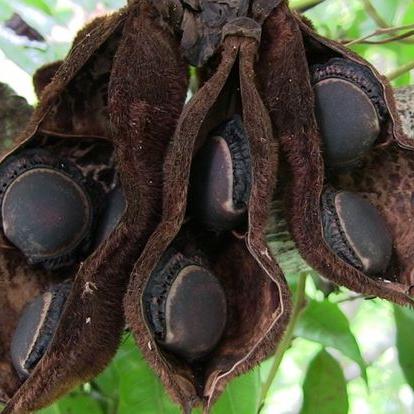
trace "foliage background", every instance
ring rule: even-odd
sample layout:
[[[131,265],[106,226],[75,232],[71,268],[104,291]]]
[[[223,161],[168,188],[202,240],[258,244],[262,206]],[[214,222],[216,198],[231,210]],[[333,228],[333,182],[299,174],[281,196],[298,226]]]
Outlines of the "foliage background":
[[[250,373],[234,381],[214,408],[213,414],[251,414],[259,411],[263,414],[354,414],[403,414],[414,413],[414,313],[377,299],[368,300],[344,289],[335,289],[322,280],[304,264],[294,251],[278,255],[296,299],[296,320],[290,325],[290,333],[274,356]],[[30,79],[36,68],[47,62],[63,58],[76,32],[87,21],[95,16],[122,6],[124,0],[13,0],[0,0],[0,81],[8,84],[34,105],[36,100]],[[290,0],[293,7],[307,7],[320,3],[305,12],[319,31],[330,38],[350,41],[356,40],[352,47],[392,79],[395,87],[414,83],[414,1],[408,0]],[[131,414],[170,414],[179,412],[164,393],[162,386],[142,359],[130,335],[126,334],[123,344],[111,365],[94,381],[83,386],[51,407],[42,411],[43,414]],[[43,36],[44,41],[30,41],[6,28],[3,24],[16,12]],[[269,240],[274,250],[279,248],[276,237],[269,236]],[[369,38],[367,43],[357,40],[373,33],[378,35]],[[398,40],[393,39],[400,35],[408,36]]]

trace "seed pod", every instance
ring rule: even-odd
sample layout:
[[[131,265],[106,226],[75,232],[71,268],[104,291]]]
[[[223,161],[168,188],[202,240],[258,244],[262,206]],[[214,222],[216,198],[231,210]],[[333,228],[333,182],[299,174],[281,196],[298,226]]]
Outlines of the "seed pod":
[[[332,250],[348,263],[369,276],[379,276],[384,275],[390,263],[392,252],[392,238],[384,220],[376,208],[370,203],[355,193],[344,191],[336,191],[329,189],[324,192],[322,199],[322,220],[325,240]]]
[[[32,301],[23,311],[18,322],[11,344],[11,356],[13,364],[21,379],[26,379],[43,356],[53,336],[59,321],[62,311],[71,288],[71,284],[66,282],[52,288]]]
[[[275,2],[252,1],[251,9],[244,1],[230,6],[242,14],[228,24],[222,7],[200,2],[200,8],[186,8],[183,38],[188,39],[193,28],[196,42],[185,46],[191,48],[190,54],[199,47],[203,50],[207,44],[209,52],[219,51],[203,69],[206,79],[182,112],[163,164],[162,213],[158,226],[148,241],[134,268],[125,300],[127,321],[144,356],[159,375],[173,399],[181,404],[184,412],[191,412],[192,408],[203,404],[206,414],[231,379],[253,367],[273,352],[289,318],[290,304],[286,283],[267,246],[264,235],[277,176],[278,152],[269,117],[260,96],[255,71],[260,35],[260,23],[275,6]],[[199,317],[193,318],[187,310],[197,302],[190,294],[192,275],[200,278],[198,285],[208,284],[215,297],[221,298],[211,273],[222,283],[227,303],[227,322],[220,340],[214,348],[222,318],[204,316],[204,303],[200,303]],[[202,339],[188,337],[189,329],[178,335],[180,342],[178,348],[167,332],[178,326],[163,321],[163,313],[174,309],[174,320],[190,328],[197,318],[203,323],[194,328]],[[208,265],[208,271],[198,263],[181,263],[171,274],[164,261],[172,246],[191,261],[202,251]],[[199,27],[205,17],[209,19],[209,26],[222,44],[216,49],[208,40],[197,45]],[[168,304],[162,312],[156,299],[164,295],[160,286],[159,293],[147,296],[149,289],[162,284],[153,282],[162,274],[175,276],[173,284],[163,285],[167,296],[160,303]],[[242,215],[236,214],[238,191],[232,187],[235,172],[243,177],[242,191],[245,207]],[[236,148],[223,132],[227,129],[233,137],[243,136]],[[204,352],[189,350],[191,340],[203,344]],[[165,347],[162,337],[171,347],[169,352],[160,352]],[[241,154],[236,163],[231,156]],[[234,127],[242,119],[243,127]],[[240,145],[245,137],[248,145]],[[231,119],[229,125],[222,122]],[[217,165],[223,172],[220,176]],[[204,35],[205,26],[200,29]]]
[[[286,172],[280,176],[288,182],[286,195],[288,207],[285,211],[296,246],[307,263],[329,280],[363,294],[385,298],[400,304],[413,305],[410,293],[414,272],[412,257],[413,234],[405,223],[412,220],[411,195],[412,187],[408,183],[414,166],[411,160],[414,145],[403,132],[390,85],[370,64],[342,45],[319,36],[307,21],[293,14],[284,3],[265,22],[262,39],[263,45],[257,67],[267,106],[285,158]],[[324,189],[331,184],[346,191],[337,195],[328,203],[330,197],[325,194],[321,200]],[[353,195],[349,195],[348,191],[362,193],[377,209]],[[331,174],[341,169],[347,170],[348,174]],[[316,95],[318,125],[314,117]],[[326,175],[326,165],[336,170]],[[309,69],[313,77],[308,78]],[[359,164],[359,168],[350,168]]]
[[[0,176],[0,195],[2,227],[5,237],[23,253],[31,264],[41,263],[45,268],[54,269],[74,263],[81,248],[89,240],[93,218],[93,206],[82,176],[78,169],[71,163],[67,161],[63,162],[46,151],[36,151],[32,150],[23,152],[9,159],[2,166]]]
[[[316,103],[316,116],[324,144],[324,155],[327,165],[335,169],[348,169],[356,166],[361,159],[370,151],[380,134],[381,126],[387,116],[387,111],[380,84],[370,71],[361,65],[351,61],[339,58],[334,58],[323,64],[317,64],[311,67],[312,80]]]
[[[222,287],[217,279],[198,258],[188,258],[177,252],[170,251],[155,270],[147,283],[143,298],[143,304],[148,321],[158,342],[167,350],[180,356],[190,362],[195,361],[209,354],[218,343],[224,331],[227,313],[226,297]]]
[[[233,229],[240,225],[246,218],[247,204],[250,195],[251,181],[251,170],[250,151],[246,133],[242,125],[240,117],[236,117],[235,119],[228,121],[210,136],[195,160],[191,178],[191,207],[194,214],[206,227],[218,231],[223,231]]]

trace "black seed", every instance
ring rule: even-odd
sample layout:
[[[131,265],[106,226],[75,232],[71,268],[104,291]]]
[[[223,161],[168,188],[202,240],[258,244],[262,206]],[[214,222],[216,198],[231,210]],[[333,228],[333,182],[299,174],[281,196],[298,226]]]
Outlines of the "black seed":
[[[166,349],[190,362],[197,360],[209,354],[217,345],[223,334],[226,323],[227,313],[226,297],[223,289],[217,278],[196,258],[187,258],[180,253],[169,252],[151,276],[145,289],[143,301],[147,320],[158,343]]]
[[[11,356],[14,367],[21,378],[24,379],[28,377],[33,369],[44,355],[55,332],[65,303],[70,291],[71,287],[70,283],[65,282],[54,287],[32,301],[24,310],[18,322],[11,344]]]
[[[208,138],[206,143],[197,155],[193,163],[191,178],[190,194],[191,212],[208,228],[217,231],[222,231],[234,229],[243,223],[246,218],[247,206],[251,188],[251,158],[248,140],[239,116],[226,123]]]
[[[357,166],[359,162],[370,150],[380,135],[381,125],[387,114],[386,107],[381,86],[370,70],[350,61],[336,58],[323,65],[316,65],[312,68],[312,72],[316,104],[316,117],[324,143],[325,159],[328,166],[337,169],[347,169]]]
[[[122,189],[118,186],[108,194],[105,203],[104,209],[98,221],[93,246],[94,251],[99,245],[105,241],[117,226],[121,219],[125,210],[126,206],[126,201]]]
[[[1,195],[2,228],[6,238],[20,250],[32,264],[40,263],[49,268],[56,268],[70,264],[75,260],[74,254],[80,246],[90,235],[93,212],[92,202],[86,189],[82,182],[81,174],[74,166],[67,163],[63,164],[49,155],[35,155],[26,153],[11,161],[0,171],[2,182],[7,184]]]
[[[385,273],[390,263],[392,252],[392,238],[384,219],[372,204],[357,194],[345,191],[336,192],[329,189],[322,195],[322,214],[323,228],[325,240],[332,250],[346,262],[370,276],[380,276]]]

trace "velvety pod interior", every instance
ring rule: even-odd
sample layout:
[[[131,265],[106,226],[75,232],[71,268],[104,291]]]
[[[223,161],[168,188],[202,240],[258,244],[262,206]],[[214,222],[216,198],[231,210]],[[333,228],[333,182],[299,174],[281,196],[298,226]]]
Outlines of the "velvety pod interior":
[[[76,38],[71,52],[73,56],[80,54],[79,59],[72,65],[59,63],[41,68],[36,75],[34,81],[39,92],[44,91],[38,113],[45,107],[46,114],[22,143],[2,160],[0,165],[2,217],[2,233],[5,245],[14,245],[23,252],[27,260],[33,264],[41,264],[46,268],[54,269],[74,264],[89,254],[99,243],[99,237],[106,238],[104,220],[111,221],[111,215],[104,209],[114,210],[117,197],[121,203],[116,207],[123,212],[122,191],[113,191],[119,186],[115,166],[115,157],[110,137],[108,102],[108,89],[113,60],[121,37],[121,28],[116,28],[93,55],[81,55],[85,44],[99,24],[105,25],[106,21],[97,19],[83,29]],[[51,82],[53,77],[61,77],[66,81],[57,98],[50,98],[61,85],[57,82]]]
[[[24,342],[30,342],[24,330],[30,330],[31,320],[22,323],[22,316],[31,303],[38,301],[66,280],[69,286],[56,307],[63,309],[66,297],[70,289],[70,282],[76,274],[80,263],[105,241],[117,225],[124,212],[126,205],[116,169],[114,149],[109,139],[108,88],[112,60],[120,37],[119,29],[85,64],[81,71],[73,77],[32,134],[0,162],[0,170],[2,209],[0,265],[2,269],[0,279],[1,290],[0,299],[1,314],[0,349],[0,401],[7,402],[26,378],[12,362],[11,353],[12,344],[19,322],[23,329]],[[66,241],[50,229],[66,230],[71,227],[79,230],[74,238],[75,248],[59,249],[47,259],[38,260],[29,248],[25,255],[22,251],[40,241],[45,241],[46,245],[56,236],[57,246]],[[40,346],[36,351],[41,353],[34,359],[40,359],[51,339],[60,313],[54,309],[55,321],[52,325],[47,319],[42,319],[49,327]],[[25,238],[23,233],[16,237],[20,225],[41,232],[38,239]],[[70,212],[72,206],[87,210],[83,217]],[[85,34],[94,28],[89,26],[78,38],[78,47],[82,42]],[[53,88],[46,88],[44,102],[54,92]],[[42,78],[43,88],[49,82]],[[70,220],[75,220],[76,224],[71,226]]]
[[[373,150],[361,168],[345,177],[339,177],[335,180],[337,187],[358,193],[376,207],[386,222],[393,241],[393,251],[394,257],[390,264],[390,267],[384,276],[385,279],[401,283],[407,285],[407,289],[414,284],[414,274],[413,247],[414,235],[410,224],[414,217],[412,206],[414,167],[414,162],[411,151],[403,149],[394,143],[389,146]]]
[[[223,311],[222,320],[217,321],[217,329],[221,329],[221,323],[225,324],[223,332],[216,346],[208,353],[197,359],[189,360],[176,353],[169,351],[161,344],[160,350],[168,357],[181,367],[182,373],[193,382],[201,397],[206,391],[206,381],[211,380],[211,375],[225,372],[231,369],[235,363],[243,359],[248,351],[254,347],[257,340],[268,327],[268,323],[265,312],[272,312],[280,306],[280,299],[272,281],[264,275],[259,267],[251,256],[247,254],[244,241],[230,234],[218,235],[195,230],[193,226],[187,225],[172,244],[174,249],[188,258],[202,257],[203,266],[208,269],[217,279],[224,290],[227,306],[227,313]],[[144,309],[149,304],[144,302]],[[191,301],[190,294],[187,300]]]
[[[118,27],[98,49],[95,53],[84,62],[79,58],[78,64],[80,70],[68,83],[61,93],[59,99],[53,102],[48,115],[42,122],[40,127],[41,131],[49,134],[66,136],[93,137],[110,138],[110,132],[108,102],[108,90],[113,60],[121,38],[122,30]],[[99,19],[96,19],[77,34],[72,50],[72,54],[78,53],[84,46],[85,37],[93,33],[97,25],[105,23]],[[44,90],[45,77],[53,77],[62,70],[62,66],[56,68],[52,66],[52,73],[49,65],[40,70],[35,77],[34,81],[39,92]],[[45,97],[43,101],[47,102],[47,97],[54,92],[53,88],[45,90]],[[77,69],[70,67],[64,67],[65,71]]]
[[[146,282],[141,300],[147,325],[156,341],[162,356],[172,363],[176,372],[189,381],[200,399],[210,396],[218,378],[234,369],[237,364],[249,357],[251,353],[264,338],[271,327],[269,316],[279,312],[282,305],[280,293],[274,281],[268,277],[247,248],[248,215],[252,177],[250,145],[243,123],[241,98],[238,92],[238,77],[235,69],[230,76],[218,99],[205,119],[195,144],[189,183],[185,223],[158,263],[165,263],[173,253],[183,262],[187,261],[207,269],[218,281],[224,294],[226,306],[220,306],[222,317],[207,318],[207,324],[212,323],[221,334],[217,340],[211,341],[211,348],[198,357],[169,346],[166,342],[164,329],[168,326],[166,314],[159,313],[160,305],[172,294],[171,283],[165,283],[165,289],[160,288],[158,297],[148,293],[155,292],[154,281],[159,284],[159,271],[155,270]],[[154,309],[159,312],[155,318],[151,313]],[[221,295],[215,292],[215,298]],[[168,305],[163,308],[168,312]],[[212,329],[206,325],[206,330]]]
[[[110,143],[101,139],[68,139],[46,136],[39,134],[22,149],[17,150],[4,161],[0,168],[5,172],[9,166],[21,166],[16,177],[6,175],[12,184],[6,187],[5,195],[9,195],[8,189],[17,179],[35,171],[53,171],[53,166],[44,167],[44,162],[40,168],[33,160],[47,161],[56,157],[63,163],[70,162],[76,169],[76,179],[82,182],[91,204],[90,221],[81,248],[70,251],[66,256],[58,256],[46,261],[36,263],[32,261],[10,242],[6,235],[2,235],[3,243],[1,258],[2,263],[1,282],[2,287],[1,300],[2,315],[1,344],[2,359],[10,375],[4,379],[0,387],[9,398],[19,383],[15,370],[10,364],[10,352],[11,340],[19,318],[26,305],[53,286],[67,278],[71,279],[77,272],[80,261],[89,256],[112,232],[121,218],[125,208],[125,202],[118,180],[115,168],[113,149]],[[33,211],[34,214],[25,214],[22,204],[30,210],[33,205],[23,203],[18,191],[16,200],[12,199],[16,195],[12,193],[6,199],[3,195],[3,221],[14,219],[13,224],[20,224],[22,215],[27,227],[32,225],[29,219],[42,218],[37,224],[48,223],[55,217],[47,217],[54,214],[61,214],[61,210],[51,208],[47,211]],[[23,190],[31,194],[23,200],[38,207],[38,203],[42,204],[42,197],[48,196],[40,188],[36,188],[37,181],[22,181]],[[15,203],[19,208],[10,213],[4,209],[5,201],[9,204]],[[47,225],[45,230],[50,244],[54,236]],[[58,225],[66,217],[59,215]],[[64,172],[69,177],[74,172],[69,170]],[[6,173],[1,176],[5,184]],[[35,242],[29,238],[27,244]],[[35,227],[40,233],[43,228]],[[51,178],[46,174],[46,181]],[[69,189],[63,189],[64,194]],[[50,198],[49,203],[55,201]],[[66,210],[62,212],[68,214]]]
[[[304,36],[311,81],[315,98],[315,114],[322,141],[322,153],[325,166],[324,174],[329,185],[325,187],[321,196],[321,214],[324,240],[341,259],[371,278],[397,282],[411,286],[413,265],[411,242],[414,236],[407,223],[412,220],[410,179],[413,167],[411,150],[402,148],[394,137],[399,127],[399,123],[390,91],[382,78],[366,63],[356,56],[332,45],[328,47],[311,36]]]

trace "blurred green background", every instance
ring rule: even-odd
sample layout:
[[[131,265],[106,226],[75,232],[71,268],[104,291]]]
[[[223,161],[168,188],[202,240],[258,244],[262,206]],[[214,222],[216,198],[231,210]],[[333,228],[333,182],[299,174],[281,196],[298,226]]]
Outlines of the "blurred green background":
[[[280,253],[278,237],[270,235],[269,241],[287,275],[293,293],[297,299],[296,322],[291,324],[289,333],[275,355],[249,374],[235,380],[228,388],[213,410],[213,414],[250,414],[260,412],[264,414],[403,414],[414,413],[414,313],[379,300],[363,298],[344,289],[335,289],[307,268],[295,252]],[[77,30],[93,17],[122,6],[124,0],[109,0],[97,2],[92,0],[0,0],[0,81],[8,84],[33,105],[36,101],[31,81],[34,71],[41,65],[64,57]],[[391,78],[395,87],[414,83],[414,0],[292,0],[291,5],[302,10],[319,3],[305,12],[322,34],[331,38],[352,43],[352,48],[376,66],[378,70]],[[41,413],[46,414],[132,414],[168,414],[180,412],[164,393],[162,386],[142,359],[130,335],[125,334],[124,342],[111,365],[97,378]],[[35,30],[28,38],[9,28],[19,22],[18,15]]]

